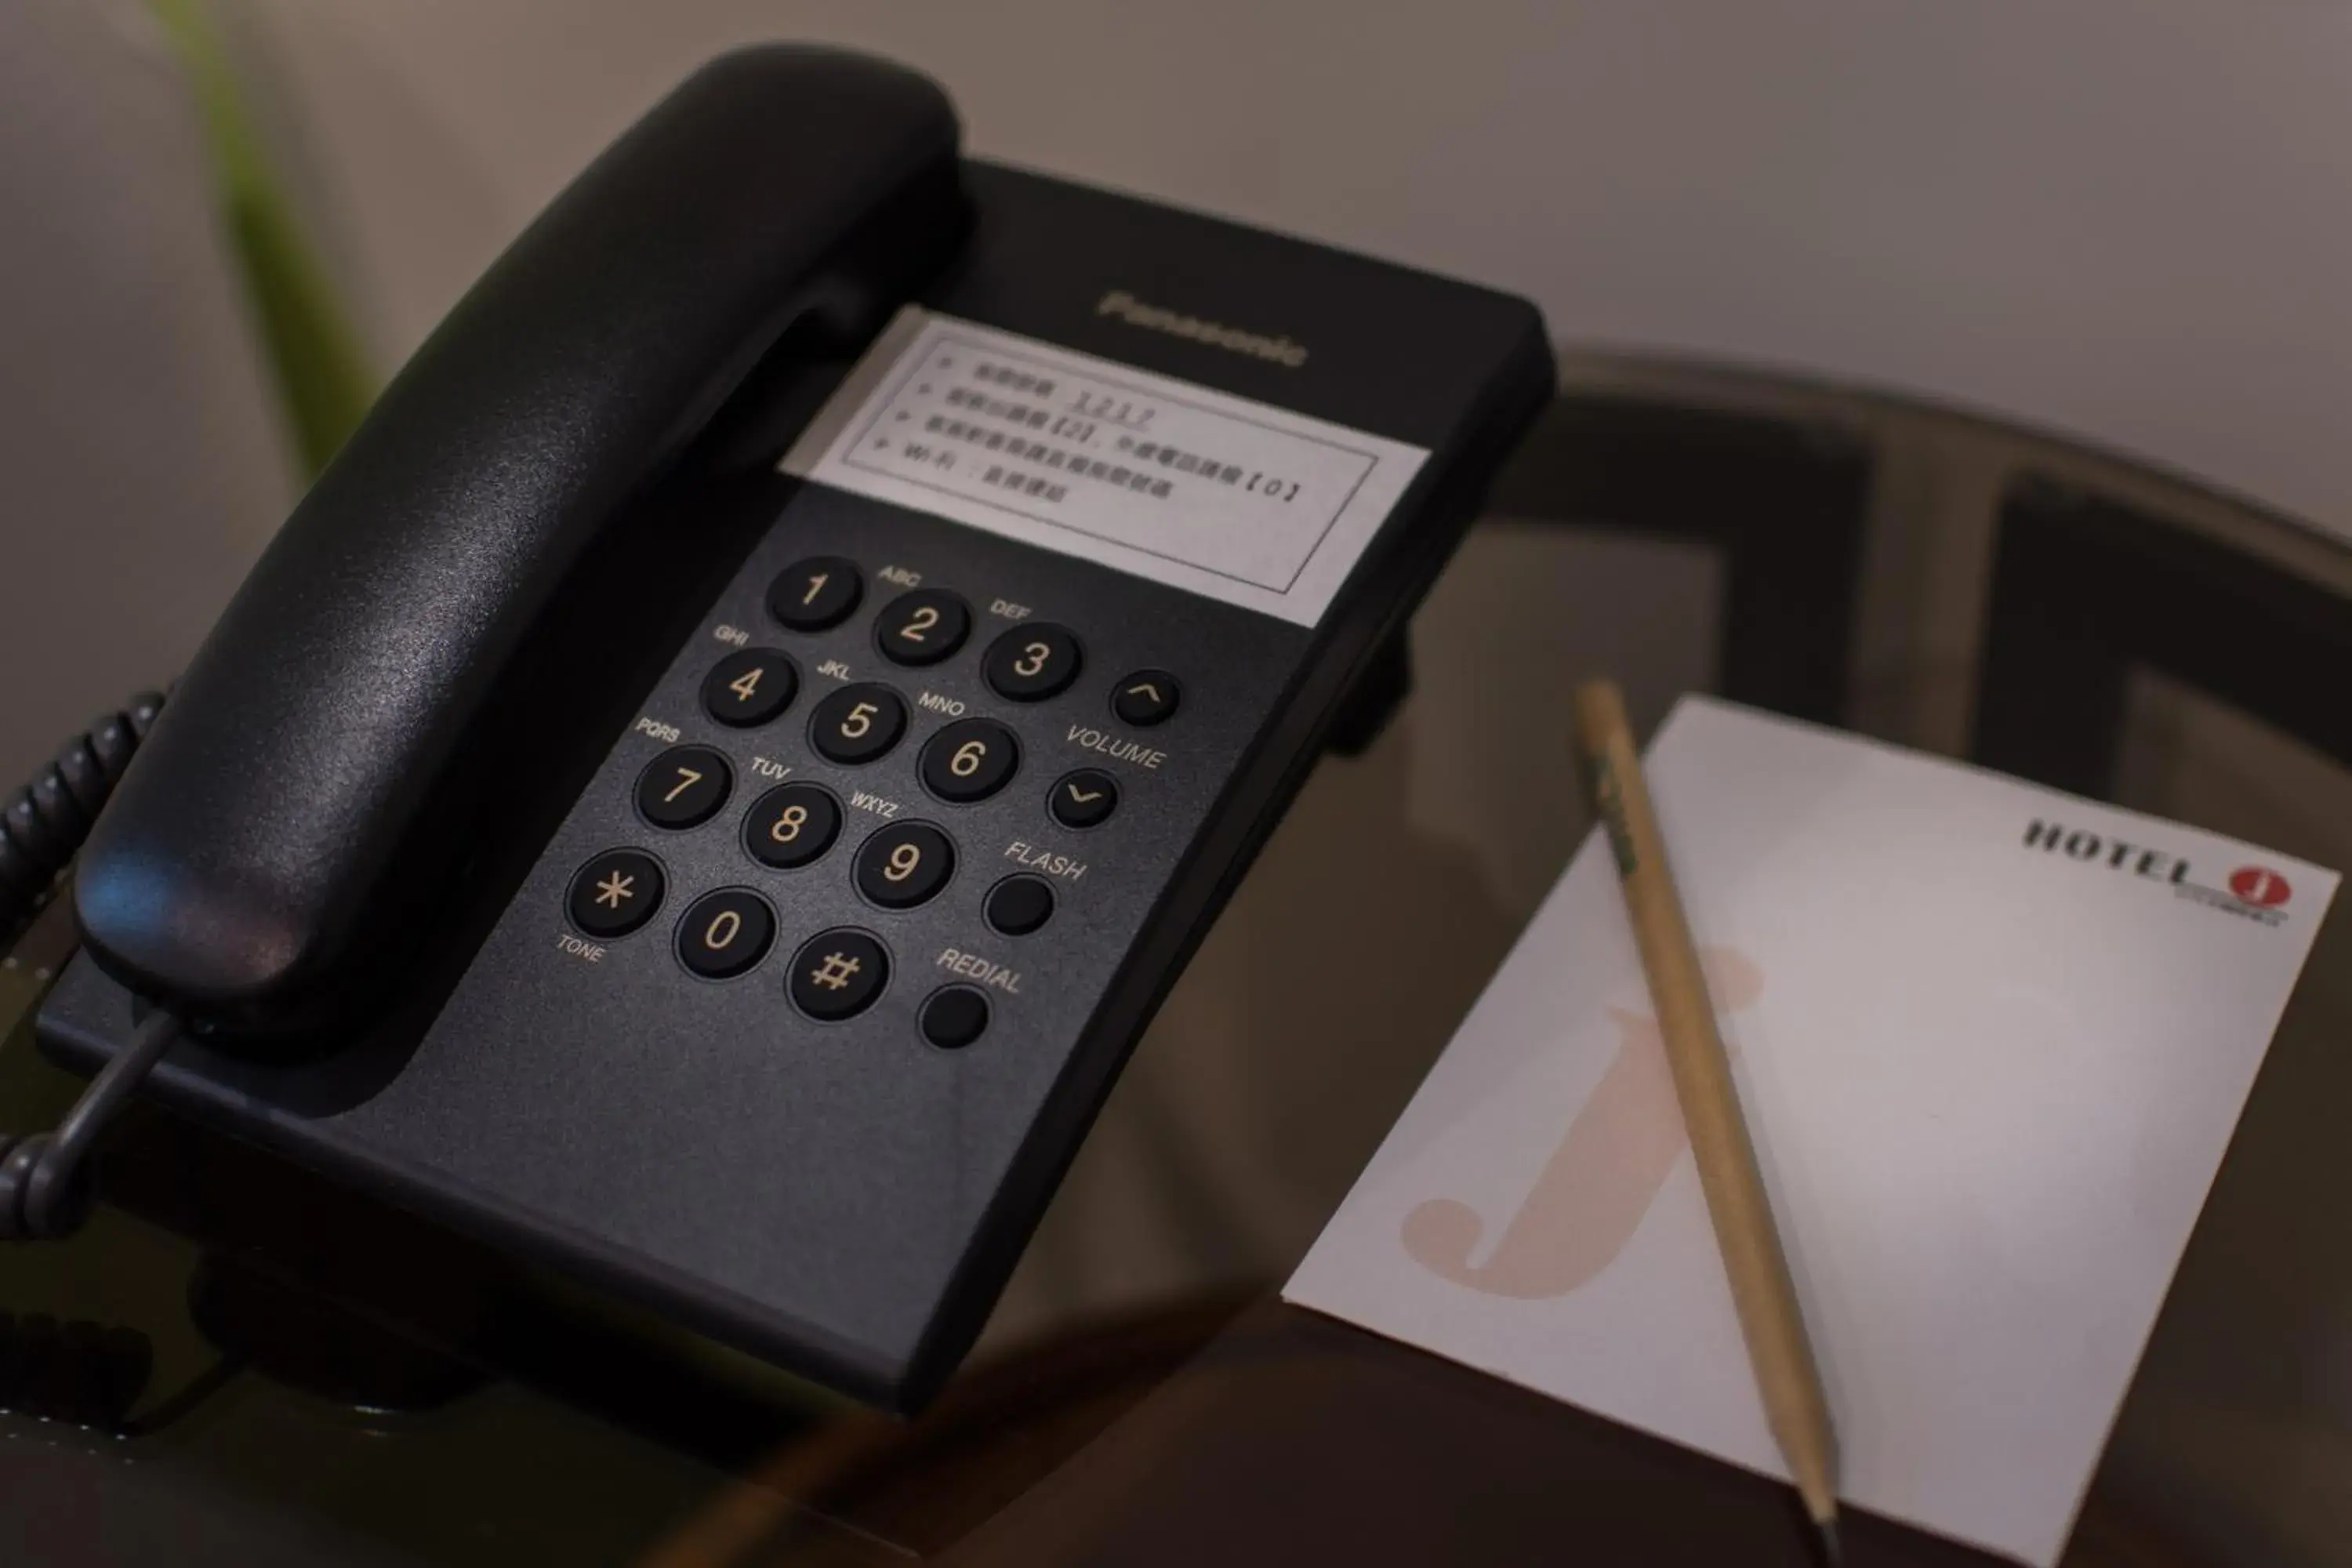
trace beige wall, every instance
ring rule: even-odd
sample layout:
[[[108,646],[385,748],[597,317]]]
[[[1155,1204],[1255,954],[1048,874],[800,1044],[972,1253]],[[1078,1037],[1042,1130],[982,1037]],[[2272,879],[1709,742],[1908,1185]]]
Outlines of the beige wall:
[[[1560,339],[1882,384],[2062,429],[2190,472],[2305,517],[2352,531],[2352,6],[2336,0],[2018,0],[1942,5],[1866,0],[1206,0],[1158,7],[1052,0],[215,0],[247,20],[254,52],[270,58],[384,349],[403,352],[534,208],[638,110],[703,58],[736,41],[793,37],[856,43],[936,72],[963,107],[976,150],[1454,271],[1538,298]]]

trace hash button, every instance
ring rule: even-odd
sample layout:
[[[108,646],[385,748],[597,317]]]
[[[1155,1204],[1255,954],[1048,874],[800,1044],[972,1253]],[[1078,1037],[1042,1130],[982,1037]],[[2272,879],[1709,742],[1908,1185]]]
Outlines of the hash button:
[[[794,956],[786,985],[791,1000],[803,1013],[821,1022],[843,1021],[862,1012],[880,994],[888,976],[888,955],[879,942],[863,931],[844,928],[824,931],[803,944]]]

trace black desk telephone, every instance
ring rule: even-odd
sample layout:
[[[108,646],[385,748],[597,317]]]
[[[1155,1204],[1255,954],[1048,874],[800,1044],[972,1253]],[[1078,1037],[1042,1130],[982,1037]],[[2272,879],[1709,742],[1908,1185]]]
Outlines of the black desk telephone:
[[[189,1116],[608,1288],[845,1391],[902,1407],[923,1400],[961,1357],[1138,1035],[1317,757],[1336,710],[1417,603],[1554,377],[1539,316],[1518,299],[961,156],[952,108],[926,79],[848,54],[775,47],[728,56],[698,73],[600,157],[496,263],[414,358],[285,525],[188,670],[86,839],[72,877],[84,943],[37,1019],[45,1049],[84,1070],[140,1052],[147,1091]]]

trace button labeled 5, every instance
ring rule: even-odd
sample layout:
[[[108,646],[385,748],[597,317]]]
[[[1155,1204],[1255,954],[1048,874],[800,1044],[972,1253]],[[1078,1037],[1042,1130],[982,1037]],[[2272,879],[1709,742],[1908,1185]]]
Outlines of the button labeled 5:
[[[820,754],[836,763],[856,764],[875,761],[893,749],[906,730],[907,711],[903,700],[890,688],[876,683],[857,683],[842,687],[819,703],[811,714],[810,742]]]

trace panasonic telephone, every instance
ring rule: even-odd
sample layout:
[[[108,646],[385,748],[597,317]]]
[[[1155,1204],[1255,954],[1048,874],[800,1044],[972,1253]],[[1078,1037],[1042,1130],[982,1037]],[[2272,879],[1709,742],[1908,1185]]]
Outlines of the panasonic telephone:
[[[82,943],[37,1017],[44,1049],[100,1079],[67,1127],[0,1160],[11,1203],[59,1223],[75,1155],[132,1087],[191,1117],[875,1402],[919,1404],[962,1356],[1135,1039],[1466,524],[1486,483],[1554,385],[1541,319],[1519,299],[961,155],[954,110],[925,78],[843,52],[774,47],[728,55],[688,80],[583,174],[490,268],[412,360],[282,528],[129,760],[82,746],[75,777],[121,774],[70,872]]]

